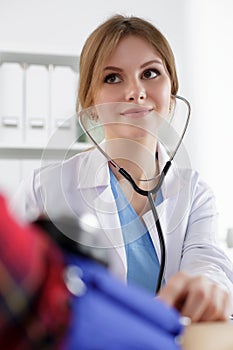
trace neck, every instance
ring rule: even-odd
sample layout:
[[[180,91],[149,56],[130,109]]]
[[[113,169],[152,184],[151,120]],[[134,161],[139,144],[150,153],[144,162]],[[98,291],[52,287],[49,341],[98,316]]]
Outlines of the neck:
[[[130,140],[123,139],[119,140],[113,140],[106,142],[106,150],[107,154],[111,157],[118,166],[125,169],[132,177],[136,183],[139,187],[143,187],[148,186],[148,180],[155,178],[159,171],[158,167],[158,163],[155,158],[156,148],[156,142],[153,142],[153,146],[144,143],[145,144]],[[121,181],[122,177],[112,166],[112,169],[116,177]]]

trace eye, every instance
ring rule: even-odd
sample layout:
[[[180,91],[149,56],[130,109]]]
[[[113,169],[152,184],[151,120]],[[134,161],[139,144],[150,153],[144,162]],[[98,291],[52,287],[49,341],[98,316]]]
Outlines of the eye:
[[[121,82],[122,78],[121,80],[120,76],[114,73],[110,73],[112,74],[108,74],[104,79],[104,82],[110,84],[115,84]]]
[[[145,79],[153,79],[160,75],[160,72],[156,69],[148,69],[144,71],[142,75],[142,78]]]

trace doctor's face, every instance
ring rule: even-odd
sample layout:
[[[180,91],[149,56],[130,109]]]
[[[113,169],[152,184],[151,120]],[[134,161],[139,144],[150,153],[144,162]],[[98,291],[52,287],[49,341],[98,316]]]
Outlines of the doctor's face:
[[[112,109],[116,108],[119,113],[120,105],[122,105],[121,115],[129,118],[133,125],[135,120],[143,119],[147,114],[155,112],[162,116],[166,116],[169,112],[170,101],[171,97],[171,84],[169,75],[160,56],[152,45],[142,38],[137,36],[129,35],[121,40],[104,65],[101,79],[94,101],[95,105],[110,103],[114,103]],[[121,104],[116,104],[116,102],[121,102]]]
[[[114,102],[128,102],[151,108],[161,115],[166,115],[169,110],[171,90],[171,84],[169,76],[161,58],[153,46],[143,39],[139,37],[130,35],[122,39],[105,63],[102,74],[102,79],[98,88],[94,103],[98,104]]]

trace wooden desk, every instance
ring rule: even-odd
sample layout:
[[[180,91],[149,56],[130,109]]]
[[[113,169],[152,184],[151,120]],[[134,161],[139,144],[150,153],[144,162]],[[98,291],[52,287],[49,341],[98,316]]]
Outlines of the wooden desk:
[[[182,346],[184,350],[233,350],[233,322],[215,322],[213,323],[199,323],[188,326],[182,338]]]

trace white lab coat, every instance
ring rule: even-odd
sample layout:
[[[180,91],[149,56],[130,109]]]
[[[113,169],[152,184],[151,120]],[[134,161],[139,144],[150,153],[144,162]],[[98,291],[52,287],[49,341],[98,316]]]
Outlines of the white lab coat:
[[[98,150],[94,149],[90,151],[81,153],[59,164],[44,167],[33,172],[21,185],[14,199],[11,207],[14,214],[23,220],[34,221],[45,209],[50,217],[61,215],[76,215],[80,217],[88,213],[94,215],[105,234],[105,243],[109,253],[110,267],[114,274],[126,281],[127,268],[126,257],[120,224],[115,201],[111,188],[109,170],[107,160]],[[233,294],[233,267],[231,262],[219,247],[216,241],[217,217],[214,198],[212,192],[200,178],[197,172],[188,169],[179,169],[173,164],[167,174],[162,189],[163,201],[158,207],[158,211],[165,238],[167,255],[165,275],[165,281],[178,271],[182,270],[193,274],[204,274],[220,285],[229,290]],[[151,210],[142,216],[159,258],[160,252],[159,241]],[[159,165],[161,169],[167,160],[166,152],[160,146],[158,152]]]

